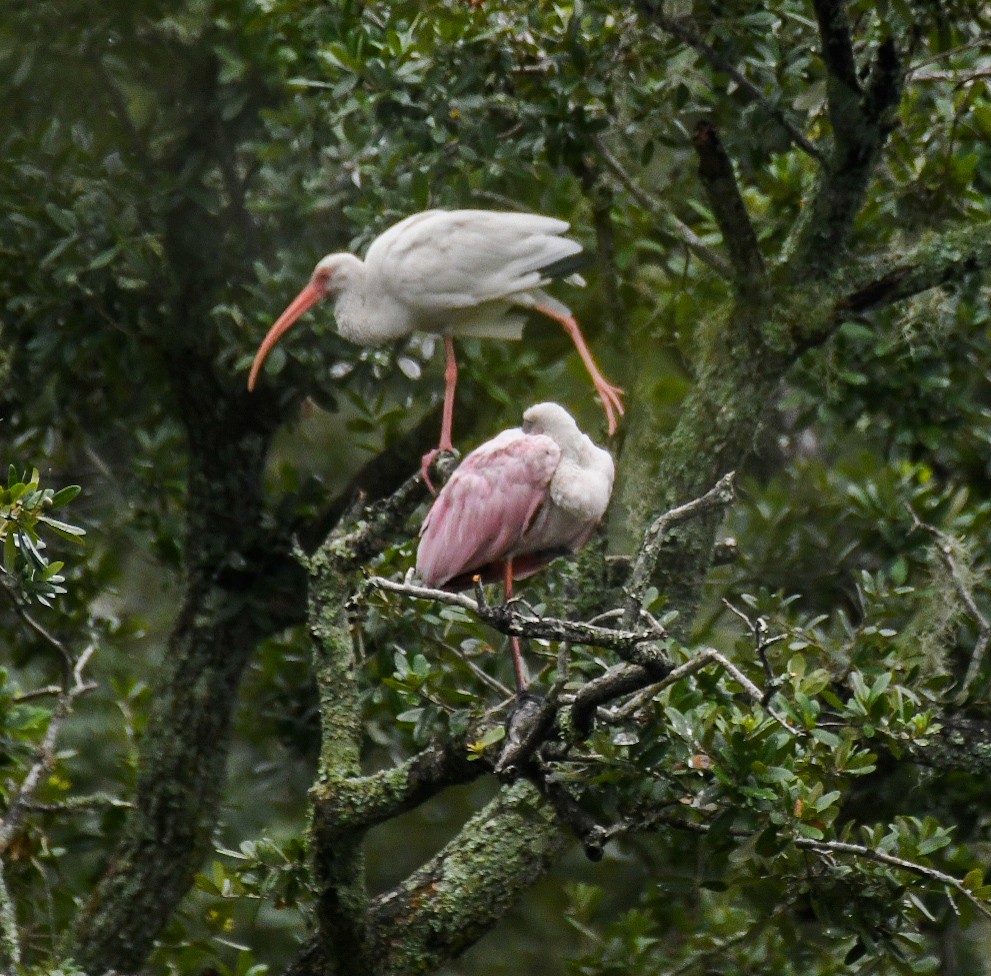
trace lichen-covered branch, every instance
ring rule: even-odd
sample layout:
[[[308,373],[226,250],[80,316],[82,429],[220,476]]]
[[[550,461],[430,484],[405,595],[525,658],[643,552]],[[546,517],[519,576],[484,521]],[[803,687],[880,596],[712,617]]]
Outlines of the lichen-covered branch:
[[[5,971],[12,971],[21,964],[21,949],[17,925],[15,904],[10,899],[4,875],[4,862],[0,857],[0,966]]]
[[[392,976],[412,972],[429,972],[442,962],[457,956],[499,921],[514,902],[549,869],[572,840],[572,834],[532,783],[524,779],[501,791],[495,799],[467,822],[457,836],[426,864],[397,887],[374,901],[370,910],[369,941],[374,948],[377,976]]]
[[[466,736],[434,742],[398,766],[366,776],[329,781],[321,778],[311,791],[314,807],[314,820],[324,823],[327,829],[338,832],[367,829],[414,808],[448,786],[467,783],[488,771],[485,763],[469,761]]]
[[[985,221],[962,229],[928,236],[907,253],[879,263],[883,270],[868,281],[858,284],[836,303],[836,313],[841,315],[861,313],[910,298],[926,290],[965,280],[969,275],[984,272],[991,268],[991,222]]]
[[[318,782],[325,797],[332,798],[337,788],[361,775],[360,759],[362,739],[362,726],[352,637],[345,610],[352,583],[337,569],[338,553],[322,549],[308,562],[311,576],[309,622],[320,704],[321,736]],[[317,933],[330,973],[364,972],[364,927],[367,904],[363,850],[364,831],[338,828],[338,823],[315,810],[311,821],[310,852],[313,878],[317,891],[316,915]]]
[[[630,648],[638,644],[657,639],[660,634],[653,629],[640,631],[631,629],[615,630],[587,623],[540,616],[515,610],[515,603],[490,605],[462,594],[392,580],[380,577],[370,577],[366,582],[369,587],[397,593],[414,598],[433,601],[465,609],[490,626],[506,635],[552,640],[629,652]]]

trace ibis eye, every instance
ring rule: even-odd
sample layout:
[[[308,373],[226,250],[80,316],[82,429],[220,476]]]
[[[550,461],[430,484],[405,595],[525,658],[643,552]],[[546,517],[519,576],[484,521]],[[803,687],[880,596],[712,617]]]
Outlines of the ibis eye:
[[[533,432],[535,424],[532,420],[524,419],[521,426],[524,433],[529,433]]]

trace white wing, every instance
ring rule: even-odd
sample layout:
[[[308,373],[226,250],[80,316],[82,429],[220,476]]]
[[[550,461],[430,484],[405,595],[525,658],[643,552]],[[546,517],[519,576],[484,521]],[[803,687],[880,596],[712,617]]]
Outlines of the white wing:
[[[570,228],[567,222],[536,214],[474,210],[431,210],[414,215],[388,229],[370,245],[365,261],[370,276],[399,301],[425,313],[468,307],[491,301],[511,300],[550,281],[541,270],[582,250],[580,243],[560,236]]]

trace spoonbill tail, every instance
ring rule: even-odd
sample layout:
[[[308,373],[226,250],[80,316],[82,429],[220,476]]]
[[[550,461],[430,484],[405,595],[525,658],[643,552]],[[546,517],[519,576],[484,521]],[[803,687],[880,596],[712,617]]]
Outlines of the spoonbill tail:
[[[415,567],[427,585],[452,590],[467,588],[477,575],[485,582],[504,580],[506,601],[512,597],[513,581],[533,575],[558,556],[578,551],[588,541],[607,509],[614,478],[614,464],[609,452],[597,447],[562,406],[549,402],[530,407],[523,415],[523,427],[505,430],[470,453],[442,488],[423,524]],[[518,691],[524,688],[527,680],[517,637],[511,638]]]
[[[623,414],[622,391],[608,383],[602,375],[569,308],[542,290],[552,279],[573,273],[580,244],[563,236],[570,224],[550,217],[527,213],[434,209],[415,214],[389,228],[371,243],[364,261],[349,253],[330,254],[318,262],[309,282],[275,322],[257,350],[248,380],[248,390],[254,389],[263,362],[273,347],[298,318],[324,298],[333,297],[338,332],[345,338],[360,345],[374,345],[398,339],[418,330],[443,335],[446,358],[444,409],[439,447],[424,458],[424,470],[439,450],[452,450],[453,407],[457,375],[453,338],[463,336],[521,339],[524,320],[518,309],[532,309],[560,323],[572,339],[590,375],[605,410],[610,437],[616,430],[618,416]]]

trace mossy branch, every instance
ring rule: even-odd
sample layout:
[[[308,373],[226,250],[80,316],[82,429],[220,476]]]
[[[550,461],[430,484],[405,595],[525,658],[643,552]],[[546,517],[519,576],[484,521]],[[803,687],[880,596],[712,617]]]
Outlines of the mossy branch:
[[[311,790],[314,806],[314,820],[320,822],[324,831],[340,834],[356,830],[365,830],[414,808],[448,786],[470,782],[488,770],[484,763],[470,762],[466,736],[443,740],[437,740],[399,765],[367,776],[328,781],[321,778]]]
[[[520,895],[545,874],[573,839],[570,830],[528,780],[518,780],[469,820],[450,843],[404,882],[373,902],[370,913],[369,940],[376,948],[377,976],[398,976],[403,973],[432,971],[437,965],[458,955],[500,920]]]

